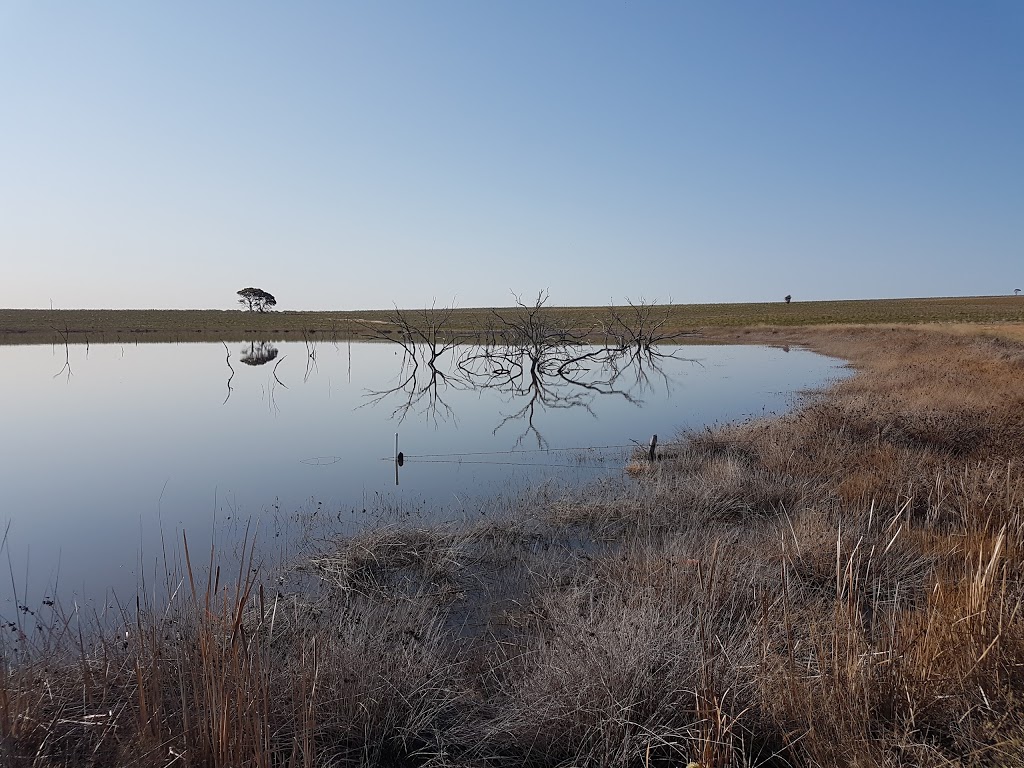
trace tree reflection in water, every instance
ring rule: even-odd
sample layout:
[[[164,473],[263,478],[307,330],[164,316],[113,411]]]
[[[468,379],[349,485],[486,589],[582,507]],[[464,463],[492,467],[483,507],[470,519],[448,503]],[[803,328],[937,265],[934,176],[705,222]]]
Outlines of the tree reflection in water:
[[[272,343],[264,341],[251,341],[247,347],[243,347],[240,353],[239,360],[243,363],[252,367],[261,366],[275,360],[277,361],[271,371],[273,380],[269,393],[269,399],[271,412],[276,412],[277,408],[274,399],[274,388],[276,384],[288,389],[287,385],[280,381],[276,373],[277,367],[285,358],[279,355],[279,351]],[[226,404],[230,398],[233,391],[232,382],[236,372],[231,364],[231,354],[225,342],[226,362],[229,372],[227,383],[227,393],[222,405]]]
[[[630,304],[628,311],[612,308],[597,327],[583,331],[571,328],[543,309],[548,296],[542,292],[531,306],[517,299],[517,306],[510,312],[492,311],[495,326],[487,331],[483,343],[448,330],[452,310],[410,313],[395,309],[389,321],[398,327],[397,335],[373,329],[378,336],[399,344],[403,351],[399,374],[393,387],[367,392],[368,405],[398,400],[392,416],[402,422],[410,413],[418,413],[434,423],[456,417],[443,395],[449,390],[491,390],[506,398],[515,410],[503,415],[494,432],[516,422],[524,425],[515,445],[532,435],[539,449],[548,445],[537,425],[539,413],[549,410],[582,408],[594,416],[593,403],[597,397],[612,396],[640,405],[642,395],[660,383],[668,389],[671,383],[662,366],[669,359],[684,359],[658,346],[664,321],[651,303]],[[595,335],[604,340],[603,344],[594,343]]]
[[[248,348],[243,348],[240,354],[240,361],[246,365],[255,366],[259,366],[264,365],[276,359],[279,354],[279,350],[269,342],[261,341],[254,341],[250,343]]]

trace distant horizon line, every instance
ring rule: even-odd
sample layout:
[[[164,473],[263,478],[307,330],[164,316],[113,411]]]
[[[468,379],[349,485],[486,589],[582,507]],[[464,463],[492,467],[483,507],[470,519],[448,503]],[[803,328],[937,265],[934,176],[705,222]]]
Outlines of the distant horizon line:
[[[204,308],[110,307],[0,307],[0,311],[57,312],[251,312],[247,309],[235,307],[229,308],[208,307]],[[455,304],[438,303],[428,306],[399,306],[395,304],[384,307],[365,307],[345,309],[273,309],[261,314],[343,313],[391,311],[395,309],[404,310],[432,310],[451,309],[468,311],[494,309],[513,309],[518,305],[462,306]],[[808,304],[819,303],[918,301],[935,300],[1014,298],[1024,298],[1012,293],[964,295],[882,297],[811,299],[792,299],[792,303]],[[717,306],[760,305],[786,303],[784,298],[770,300],[747,301],[679,302],[638,301],[632,303],[638,305],[642,303],[661,307],[684,306]],[[630,306],[629,300],[619,303],[581,304],[555,304],[545,305],[545,309],[582,309]]]

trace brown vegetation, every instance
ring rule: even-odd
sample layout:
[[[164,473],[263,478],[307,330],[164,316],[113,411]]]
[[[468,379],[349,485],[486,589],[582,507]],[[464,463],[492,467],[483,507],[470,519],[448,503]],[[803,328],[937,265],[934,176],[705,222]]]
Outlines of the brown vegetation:
[[[325,544],[301,565],[305,588],[283,595],[259,585],[247,565],[228,589],[213,576],[205,586],[187,565],[184,583],[161,612],[145,604],[121,611],[116,629],[78,635],[78,617],[59,614],[39,632],[17,625],[6,638],[0,694],[0,753],[8,765],[270,766],[277,765],[686,766],[860,766],[1017,765],[1024,761],[1024,621],[1020,575],[1024,551],[1024,347],[1007,341],[935,331],[855,329],[756,331],[744,339],[801,343],[853,362],[860,374],[814,395],[791,415],[684,435],[651,464],[638,455],[633,475],[561,498],[529,497],[518,511],[465,524],[428,528],[384,526]]]
[[[642,303],[617,307],[566,307],[544,306],[537,319],[547,325],[592,334],[598,339],[647,324],[647,331],[656,326],[658,335],[668,338],[690,336],[718,328],[791,327],[814,325],[858,324],[981,323],[999,324],[1024,322],[1024,298],[1016,296],[880,299],[829,301],[659,305],[652,315],[654,305]],[[210,310],[44,310],[0,309],[0,344],[180,342],[195,341],[269,341],[310,338],[341,339],[374,337],[403,331],[394,310],[299,312],[253,312]],[[500,318],[516,314],[516,306],[504,309],[439,307],[410,313],[418,323],[460,334],[484,334],[501,325]]]

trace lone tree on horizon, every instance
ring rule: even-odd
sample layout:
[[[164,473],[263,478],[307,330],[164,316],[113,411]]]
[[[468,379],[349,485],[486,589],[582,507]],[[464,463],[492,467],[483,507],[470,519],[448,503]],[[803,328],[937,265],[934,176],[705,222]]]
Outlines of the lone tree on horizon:
[[[791,295],[786,295],[784,298],[785,303],[787,304],[791,303],[792,297]]]
[[[252,287],[248,287],[236,292],[240,297],[238,302],[249,311],[264,312],[276,306],[277,302],[275,297],[271,294],[261,289]]]

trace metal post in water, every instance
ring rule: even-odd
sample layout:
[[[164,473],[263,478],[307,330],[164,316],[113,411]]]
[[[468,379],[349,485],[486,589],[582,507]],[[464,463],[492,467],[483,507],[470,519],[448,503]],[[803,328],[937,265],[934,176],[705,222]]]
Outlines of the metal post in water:
[[[396,486],[400,485],[399,484],[399,434],[397,431],[395,434],[395,451],[394,458],[395,472]]]

